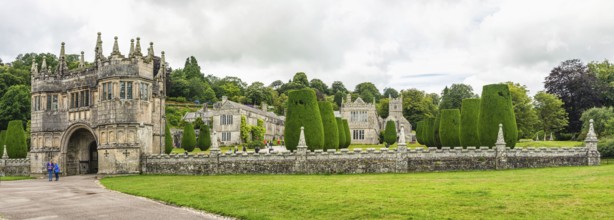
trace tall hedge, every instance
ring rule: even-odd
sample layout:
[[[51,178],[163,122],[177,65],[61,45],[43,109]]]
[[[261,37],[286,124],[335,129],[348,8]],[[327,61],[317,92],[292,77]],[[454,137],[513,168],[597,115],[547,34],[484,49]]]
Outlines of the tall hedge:
[[[480,138],[480,144],[486,146],[494,146],[497,139],[499,124],[503,124],[504,138],[507,146],[512,148],[515,147],[518,135],[516,122],[513,108],[511,95],[507,84],[492,84],[483,86],[480,106],[480,110],[478,126],[478,130]]]
[[[184,126],[183,134],[182,139],[182,146],[185,151],[189,152],[193,151],[196,145],[196,141],[195,132],[192,123],[186,123]]]
[[[209,126],[203,124],[201,126],[197,142],[197,145],[200,150],[205,151],[211,146],[211,138]]]
[[[440,119],[441,114],[439,111],[435,119],[434,120],[432,127],[433,131],[433,146],[436,147],[440,148],[442,147],[440,133],[439,135]]]
[[[423,125],[423,120],[416,123],[417,126],[416,127],[415,133],[417,142],[422,145],[424,145],[423,137],[422,136]]]
[[[296,150],[299,140],[302,125],[304,128],[306,143],[310,150],[318,149],[322,149],[324,145],[324,129],[322,123],[321,115],[314,90],[308,88],[290,91],[288,95],[286,120],[284,136],[287,150]]]
[[[337,117],[336,120],[338,132],[338,146],[339,148],[343,148],[347,145],[345,143],[346,141],[346,133],[344,127],[343,120],[339,117]]]
[[[434,127],[435,118],[430,118],[426,119],[426,124],[424,133],[425,139],[427,143],[425,144],[429,147],[436,147],[434,137],[434,131],[433,127]]]
[[[324,131],[324,149],[339,149],[339,134],[338,130],[337,121],[334,115],[332,104],[331,102],[322,101],[318,103],[322,120],[322,123]]]
[[[4,143],[7,147],[7,153],[10,158],[25,158],[27,154],[27,150],[25,132],[23,126],[22,120],[14,120],[9,122],[7,130],[5,137]]]
[[[347,119],[342,119],[343,124],[346,137],[345,145],[344,148],[348,148],[351,144],[352,137],[350,132],[349,125]]]
[[[397,136],[395,122],[391,120],[388,120],[386,123],[384,134],[384,141],[389,144],[391,145],[395,143],[397,139]]]
[[[170,131],[170,127],[168,123],[166,123],[165,126],[165,154],[169,154],[172,152],[173,146],[173,142],[172,137]]]
[[[461,120],[460,139],[461,145],[465,148],[469,146],[480,146],[479,134],[478,131],[478,124],[480,103],[480,99],[463,99],[461,107]]]
[[[460,131],[460,113],[459,109],[445,109],[440,111],[440,120],[439,133],[442,146],[446,146],[453,147],[460,146],[460,137],[459,139]]]

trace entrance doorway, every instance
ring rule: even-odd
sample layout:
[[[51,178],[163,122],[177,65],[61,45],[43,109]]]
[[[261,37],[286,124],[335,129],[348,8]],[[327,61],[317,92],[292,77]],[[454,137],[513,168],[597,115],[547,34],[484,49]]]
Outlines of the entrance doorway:
[[[66,162],[65,166],[66,175],[71,175],[94,174],[98,172],[98,157],[97,146],[96,141],[93,135],[89,130],[83,128],[75,131],[73,133],[70,137],[68,142],[66,154]]]

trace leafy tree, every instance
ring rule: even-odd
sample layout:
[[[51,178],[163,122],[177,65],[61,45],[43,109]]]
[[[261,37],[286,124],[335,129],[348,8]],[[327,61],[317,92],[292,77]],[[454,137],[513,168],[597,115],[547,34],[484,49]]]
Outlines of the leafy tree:
[[[569,126],[566,131],[573,132],[578,132],[581,127],[580,116],[584,110],[594,107],[598,107],[602,105],[603,97],[603,92],[605,89],[605,85],[597,79],[597,77],[589,72],[587,67],[578,59],[563,61],[560,65],[552,69],[549,75],[545,79],[545,87],[547,92],[560,98],[564,103],[564,107],[568,114],[569,118]]]
[[[344,129],[344,127],[343,120],[339,117],[334,118],[336,119],[338,131],[338,138],[339,142],[338,144],[338,148],[345,148],[346,146],[346,133]]]
[[[170,127],[168,123],[166,123],[165,128],[165,154],[169,154],[172,152],[173,146],[173,141],[171,136]]]
[[[303,72],[297,72],[294,76],[292,82],[297,84],[303,87],[309,87],[310,85],[307,77],[305,73]]]
[[[381,96],[379,91],[372,82],[364,82],[359,84],[355,87],[354,93],[358,94],[365,102],[372,102],[374,99],[377,103]]]
[[[257,125],[251,127],[252,141],[256,141],[261,142],[264,140],[264,136],[266,132],[266,128],[265,127],[264,122],[262,119],[258,119],[257,121]]]
[[[183,69],[185,76],[186,79],[193,79],[191,80],[198,79],[201,83],[204,79],[204,75],[201,72],[201,68],[198,64],[197,59],[193,56],[191,56],[187,58]]]
[[[346,94],[348,91],[344,85],[341,81],[334,81],[331,87],[332,93],[335,94],[339,92],[343,93],[341,94]]]
[[[192,124],[190,123],[186,123],[184,127],[183,133],[181,146],[185,151],[189,152],[193,151],[196,145],[196,137],[194,129]]]
[[[399,92],[393,88],[387,87],[388,88],[384,88],[383,98],[390,98],[388,97],[397,98],[399,96]]]
[[[19,120],[13,120],[9,122],[7,131],[5,137],[4,143],[7,147],[7,153],[10,158],[26,158],[27,152],[26,139],[23,126],[23,121]]]
[[[389,99],[387,98],[382,98],[376,106],[376,109],[379,116],[385,119],[386,118],[388,117],[389,113]]]
[[[441,101],[439,104],[439,109],[461,109],[462,99],[474,98],[478,98],[477,94],[473,93],[473,89],[470,85],[464,84],[452,84],[451,88],[446,87],[442,92]]]
[[[323,93],[327,95],[328,95],[332,94],[328,87],[322,80],[315,78],[310,81],[310,88],[314,89]]]
[[[331,103],[326,101],[319,101],[318,104],[320,111],[324,133],[324,149],[339,149],[339,135],[337,122],[334,115],[333,108]]]
[[[539,125],[541,129],[547,133],[552,132],[557,132],[564,128],[568,123],[568,115],[563,106],[564,105],[563,101],[556,96],[542,91],[540,91],[535,95],[534,100],[534,104],[537,115],[540,122]]]
[[[414,89],[400,91],[403,97],[403,116],[411,123],[413,123],[411,127],[415,127],[415,123],[419,121],[423,120],[427,118],[434,118],[437,113],[437,105],[435,101],[431,95],[427,95],[424,91]]]
[[[441,144],[443,146],[447,146],[451,147],[460,146],[460,136],[459,138],[460,132],[460,109],[443,109],[440,113],[440,121],[439,132]]]
[[[596,134],[600,137],[605,137],[609,136],[614,135],[614,107],[602,107],[600,108],[592,108],[585,111],[582,115],[580,120],[583,122],[582,134],[582,138],[585,138],[589,128],[589,123],[590,119],[594,119],[594,129]]]
[[[206,125],[205,124],[201,117],[198,117],[194,120],[193,125],[195,130],[201,129],[201,128]]]
[[[285,128],[285,132],[284,136],[287,150],[295,150],[298,144],[300,135],[301,127],[304,127],[306,143],[310,150],[318,149],[322,149],[324,144],[324,129],[322,124],[322,120],[319,107],[316,99],[315,92],[309,88],[304,89],[291,91],[290,90],[288,100],[288,107]]]
[[[478,129],[481,145],[487,146],[491,147],[495,145],[498,136],[499,124],[503,125],[504,138],[507,146],[514,148],[518,138],[517,126],[512,104],[512,100],[509,88],[507,84],[492,84],[483,86],[480,107],[480,112],[479,116]]]
[[[272,95],[270,91],[265,87],[263,83],[259,82],[254,82],[248,87],[247,87],[245,95],[247,99],[249,104],[259,105],[263,103],[263,102],[268,103],[272,103]]]
[[[345,93],[339,91],[334,94],[334,101],[337,106],[341,106],[342,104],[343,99],[345,95]]]
[[[388,120],[386,123],[384,134],[384,140],[386,143],[391,145],[395,143],[397,139],[397,136],[395,122],[391,120]]]
[[[27,85],[12,85],[7,91],[0,99],[0,129],[7,127],[9,121],[14,120],[27,121],[30,117],[31,104],[30,89]]]
[[[205,125],[200,128],[199,137],[198,135],[197,145],[200,150],[205,151],[210,148],[211,144],[211,137],[210,130],[208,125]]]
[[[480,99],[464,99],[462,103],[461,112],[461,121],[460,138],[460,142],[463,147],[474,146],[480,146],[480,142],[478,128],[479,113],[480,103]]]
[[[276,80],[272,82],[269,86],[271,88],[277,90],[284,84],[283,81],[279,80]]]
[[[533,106],[532,98],[528,95],[529,91],[526,86],[511,82],[507,82],[512,98],[512,102],[518,128],[518,136],[521,138],[532,138],[536,128],[539,123],[538,117],[536,112]]]
[[[601,62],[594,62],[596,61],[591,62],[587,65],[589,70],[592,74],[596,75],[597,79],[602,82],[605,86],[604,97],[605,101],[604,104],[608,106],[614,106],[614,64],[610,63],[607,59]]]

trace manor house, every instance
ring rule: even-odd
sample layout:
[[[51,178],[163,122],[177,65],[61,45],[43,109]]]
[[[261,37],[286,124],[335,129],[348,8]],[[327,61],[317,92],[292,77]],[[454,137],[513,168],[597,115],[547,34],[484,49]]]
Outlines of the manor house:
[[[104,56],[102,49],[101,33],[98,33],[94,54],[93,65],[86,64],[83,51],[77,68],[69,69],[65,52],[65,46],[62,42],[58,62],[56,69],[49,69],[44,57],[40,66],[33,60],[31,71],[32,82],[31,91],[32,104],[31,115],[31,149],[29,155],[32,174],[46,172],[45,164],[50,160],[59,163],[63,173],[69,175],[90,173],[97,174],[117,174],[140,173],[140,155],[162,154],[164,141],[166,77],[168,72],[163,51],[160,57],[154,55],[153,43],[149,44],[146,54],[141,53],[140,38],[136,38],[136,43],[131,39],[129,54],[124,55],[119,51],[118,40],[116,36],[110,56]]]
[[[268,111],[268,105],[263,102],[260,109],[241,104],[227,99],[224,95],[221,101],[214,104],[212,109],[208,109],[207,104],[203,104],[203,108],[195,112],[187,112],[182,119],[188,122],[192,122],[199,117],[207,124],[212,124],[213,130],[217,132],[217,136],[218,142],[222,145],[234,145],[242,143],[240,136],[241,117],[245,116],[247,125],[256,126],[258,119],[263,120],[265,127],[265,140],[274,140],[283,139],[285,117],[276,115],[275,113]]]

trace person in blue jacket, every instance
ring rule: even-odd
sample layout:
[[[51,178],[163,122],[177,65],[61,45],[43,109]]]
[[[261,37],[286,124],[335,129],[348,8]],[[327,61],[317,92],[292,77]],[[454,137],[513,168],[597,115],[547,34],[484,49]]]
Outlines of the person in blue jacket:
[[[55,181],[58,181],[59,179],[60,168],[58,164],[59,163],[55,163],[54,165]]]
[[[49,181],[52,181],[53,178],[54,164],[52,160],[50,160],[47,164],[46,166],[47,168],[48,175]]]

